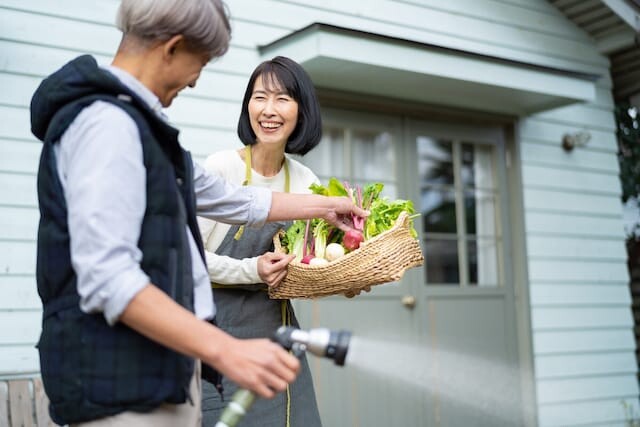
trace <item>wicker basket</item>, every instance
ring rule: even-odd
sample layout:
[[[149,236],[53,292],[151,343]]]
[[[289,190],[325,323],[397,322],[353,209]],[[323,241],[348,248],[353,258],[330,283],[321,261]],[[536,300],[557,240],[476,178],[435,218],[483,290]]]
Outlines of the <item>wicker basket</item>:
[[[423,265],[424,259],[418,241],[411,235],[409,215],[402,211],[392,228],[362,243],[358,249],[326,265],[312,266],[295,261],[289,264],[287,276],[277,287],[269,289],[269,297],[273,299],[308,298],[317,298],[332,295],[342,294],[352,296],[371,286],[400,280],[407,268]],[[273,237],[276,251],[283,251],[280,240],[280,233]]]

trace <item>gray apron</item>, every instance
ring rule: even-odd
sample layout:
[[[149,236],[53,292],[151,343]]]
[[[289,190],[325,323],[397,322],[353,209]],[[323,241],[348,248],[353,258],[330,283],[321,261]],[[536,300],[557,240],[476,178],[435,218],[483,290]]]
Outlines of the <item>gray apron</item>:
[[[238,338],[271,338],[278,327],[284,324],[299,327],[292,306],[288,300],[274,300],[269,298],[266,283],[253,285],[214,285],[214,298],[217,308],[216,325],[231,335]],[[243,427],[316,427],[321,425],[311,374],[306,357],[300,358],[301,368],[296,380],[289,386],[287,391],[278,394],[272,399],[258,398],[239,424]],[[289,223],[268,223],[259,229],[232,226],[217,251],[217,255],[224,255],[239,259],[261,255],[268,251],[273,251],[272,238],[279,229],[288,227]],[[237,385],[223,377],[224,401],[211,383],[203,380],[203,427],[214,427],[230,398],[237,389]]]

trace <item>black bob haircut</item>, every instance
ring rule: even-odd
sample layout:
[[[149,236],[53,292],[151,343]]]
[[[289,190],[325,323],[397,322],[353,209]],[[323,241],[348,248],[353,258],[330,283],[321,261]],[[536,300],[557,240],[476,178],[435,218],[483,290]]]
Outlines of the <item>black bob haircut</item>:
[[[286,153],[301,155],[306,154],[320,142],[322,135],[322,122],[319,103],[312,80],[300,64],[286,57],[278,56],[259,64],[252,74],[247,85],[242,104],[241,112],[238,123],[237,132],[240,139],[244,145],[252,145],[256,143],[256,136],[251,127],[248,111],[248,105],[252,95],[255,82],[261,75],[266,88],[271,89],[280,87],[298,103],[298,118],[296,126],[290,136],[285,148]]]

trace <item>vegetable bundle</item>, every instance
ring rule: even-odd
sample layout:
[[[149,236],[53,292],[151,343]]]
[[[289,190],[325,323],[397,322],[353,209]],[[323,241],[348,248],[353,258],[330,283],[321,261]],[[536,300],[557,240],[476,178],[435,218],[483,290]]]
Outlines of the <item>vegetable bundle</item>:
[[[288,252],[296,255],[296,261],[306,264],[315,265],[322,265],[338,259],[344,255],[359,248],[360,244],[392,228],[401,212],[406,212],[411,218],[416,216],[412,201],[399,199],[391,201],[381,195],[384,186],[381,182],[368,184],[363,187],[351,186],[346,182],[342,183],[337,178],[331,178],[326,186],[318,184],[311,184],[310,189],[313,193],[328,196],[346,196],[351,198],[355,204],[371,213],[366,219],[353,215],[347,221],[352,230],[346,233],[321,219],[305,220],[297,220],[287,229],[282,239],[282,245]],[[415,239],[417,234],[411,222],[410,228],[411,234]]]

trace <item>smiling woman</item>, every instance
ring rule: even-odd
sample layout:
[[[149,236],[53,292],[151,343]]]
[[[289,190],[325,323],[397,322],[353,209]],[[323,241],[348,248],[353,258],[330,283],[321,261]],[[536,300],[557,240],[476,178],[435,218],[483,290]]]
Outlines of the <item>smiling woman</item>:
[[[237,184],[266,187],[279,192],[308,193],[310,184],[318,182],[317,175],[287,154],[304,155],[319,143],[321,136],[321,118],[313,84],[302,67],[288,58],[278,57],[258,65],[247,84],[238,125],[238,135],[246,147],[239,150],[228,150],[215,153],[208,157],[204,167],[209,171]],[[217,309],[216,322],[220,328],[237,337],[246,338],[271,337],[279,326],[284,324],[299,327],[293,308],[288,300],[271,300],[266,290],[279,284],[283,280],[292,257],[273,250],[273,237],[280,229],[287,229],[289,222],[272,223],[258,229],[232,226],[204,219],[199,219]],[[258,400],[243,420],[243,426],[321,426],[310,371],[305,357],[303,357],[299,376],[284,394],[280,394],[271,400]],[[203,386],[203,426],[215,425],[226,405],[212,385],[205,382]],[[237,386],[230,381],[222,379],[226,395],[232,395]]]
[[[283,140],[283,136],[291,135],[297,124],[298,112],[298,103],[285,91],[278,84],[273,82],[273,77],[262,75],[255,82],[254,88],[248,106],[248,110],[251,127],[256,136],[256,141],[265,144],[276,144]]]
[[[260,105],[265,101],[256,99],[256,92],[267,94],[272,93],[279,102],[286,103],[290,100],[295,101],[297,110],[297,119],[294,128],[286,140],[285,152],[292,154],[304,155],[316,146],[320,140],[322,127],[320,113],[320,108],[312,81],[304,69],[298,64],[286,57],[276,57],[269,61],[263,62],[254,71],[249,80],[243,100],[240,118],[238,124],[238,136],[245,145],[252,145],[258,142],[259,127],[255,127],[256,118],[252,117],[249,104]],[[266,112],[273,115],[272,111]]]

